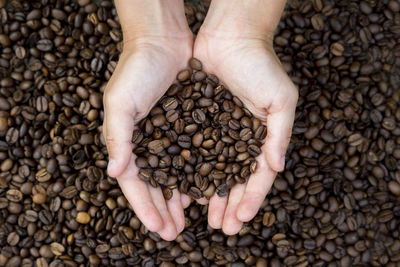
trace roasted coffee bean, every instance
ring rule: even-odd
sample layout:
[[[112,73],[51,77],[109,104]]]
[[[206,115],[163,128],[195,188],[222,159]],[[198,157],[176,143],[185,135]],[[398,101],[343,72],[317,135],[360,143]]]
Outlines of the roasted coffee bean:
[[[188,194],[190,194],[188,195],[194,199],[198,199],[202,197],[202,193],[199,188],[195,187],[191,187],[189,190]]]
[[[189,136],[185,135],[180,135],[178,138],[177,142],[179,143],[177,144],[183,148],[189,149],[191,146],[191,138]]]
[[[195,123],[200,124],[204,122],[206,118],[206,116],[202,110],[198,109],[197,109],[192,112],[192,116]]]
[[[254,135],[254,137],[258,140],[262,140],[266,137],[267,133],[267,130],[265,126],[260,126],[256,131]]]
[[[181,82],[183,82],[187,80],[188,79],[189,79],[191,71],[190,73],[190,70],[186,69],[187,70],[183,70],[177,74],[177,80]]]
[[[150,142],[149,141],[148,146],[149,152],[156,155],[163,151],[164,149],[163,142],[160,140],[154,140]]]
[[[164,171],[158,170],[157,170],[153,172],[153,176],[155,180],[158,184],[164,185],[167,181],[168,176],[167,175]]]
[[[240,131],[240,138],[242,141],[246,141],[250,140],[253,136],[253,134],[252,130],[248,128],[245,128]]]
[[[202,68],[202,64],[199,60],[195,58],[191,58],[189,61],[189,66],[194,70],[198,70],[199,72]]]
[[[139,172],[139,176],[142,180],[147,181],[149,181],[152,176],[152,172],[150,170],[146,169],[140,169]]]
[[[219,197],[223,197],[227,195],[228,193],[228,188],[226,184],[222,184],[220,185],[216,188],[216,192]]]
[[[203,139],[204,137],[202,133],[197,133],[193,135],[192,140],[192,145],[195,147],[200,147],[203,142]]]
[[[158,127],[159,127],[163,126],[166,122],[166,116],[165,118],[164,114],[159,114],[157,115],[153,117],[152,117],[151,121],[153,125],[153,126]]]
[[[251,156],[257,157],[261,152],[261,150],[258,146],[254,145],[249,145],[247,148],[247,150]]]
[[[177,99],[176,99],[172,97],[168,98],[167,98],[163,101],[162,108],[166,111],[168,111],[176,109],[178,107],[178,103]]]
[[[169,110],[165,115],[167,121],[173,123],[171,122],[175,122],[179,117],[179,113],[175,110]]]

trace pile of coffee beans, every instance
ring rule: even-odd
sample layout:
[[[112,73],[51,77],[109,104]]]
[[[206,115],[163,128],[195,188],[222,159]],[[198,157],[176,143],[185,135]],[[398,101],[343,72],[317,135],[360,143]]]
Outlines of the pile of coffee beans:
[[[186,210],[186,228],[175,241],[167,242],[145,228],[133,212],[115,180],[106,175],[107,153],[101,126],[103,121],[102,92],[115,67],[122,48],[122,34],[113,1],[67,0],[0,0],[0,266],[180,266],[398,266],[400,262],[400,75],[400,2],[396,0],[365,1],[289,0],[275,35],[275,49],[289,75],[299,88],[300,95],[291,142],[288,151],[285,171],[279,175],[255,218],[244,225],[237,235],[228,236],[207,226],[207,207],[193,203]],[[197,32],[206,14],[208,1],[195,0],[185,3],[187,16],[193,31]]]
[[[202,71],[202,63],[193,57],[189,62],[190,68],[180,71],[177,75],[177,83],[172,84],[166,93],[151,110],[147,117],[139,122],[138,127],[133,134],[133,143],[138,145],[134,150],[137,156],[136,163],[140,169],[139,177],[154,187],[161,186],[166,199],[170,199],[172,195],[172,189],[176,188],[195,199],[203,197],[210,198],[215,192],[220,196],[226,196],[230,188],[237,183],[245,183],[249,177],[256,169],[256,162],[255,157],[261,153],[261,141],[266,137],[267,131],[265,126],[246,109],[240,99],[232,95],[229,90],[221,84],[216,76],[207,74]]]

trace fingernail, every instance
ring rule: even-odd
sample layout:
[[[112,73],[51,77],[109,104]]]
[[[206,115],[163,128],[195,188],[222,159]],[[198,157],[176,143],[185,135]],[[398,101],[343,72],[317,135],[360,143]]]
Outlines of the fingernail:
[[[282,156],[281,158],[281,162],[282,170],[284,168],[285,164],[285,156]]]
[[[112,159],[110,159],[108,164],[107,171],[108,173],[112,172],[113,168],[116,168],[114,167],[116,164],[116,160]]]

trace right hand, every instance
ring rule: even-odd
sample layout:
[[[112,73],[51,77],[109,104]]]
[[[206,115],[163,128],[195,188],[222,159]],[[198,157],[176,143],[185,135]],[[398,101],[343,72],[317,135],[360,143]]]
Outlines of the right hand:
[[[205,71],[216,75],[230,89],[232,93],[240,98],[248,109],[266,125],[268,132],[265,142],[261,148],[262,152],[257,158],[257,170],[245,184],[236,184],[231,190],[228,196],[220,197],[216,194],[209,200],[208,219],[209,225],[213,228],[217,229],[221,228],[226,234],[231,235],[239,232],[244,222],[250,221],[257,213],[273,183],[277,172],[282,171],[284,167],[285,155],[290,139],[298,95],[298,90],[287,75],[273,49],[272,42],[272,31],[268,34],[264,31],[259,34],[255,34],[252,26],[235,28],[230,24],[225,28],[220,25],[210,22],[202,27],[195,42],[194,56],[204,63]]]
[[[190,197],[182,195],[175,189],[172,198],[166,202],[160,188],[154,188],[141,180],[138,176],[138,169],[135,163],[136,156],[132,153],[133,146],[131,141],[135,123],[145,117],[156,102],[166,91],[175,78],[177,73],[185,67],[192,54],[193,35],[189,32],[180,36],[174,37],[153,37],[139,38],[126,42],[117,66],[106,88],[103,99],[105,111],[103,127],[103,132],[107,145],[109,156],[108,174],[117,179],[125,196],[131,205],[135,213],[142,222],[150,231],[157,232],[164,240],[173,240],[184,228],[185,223],[183,209],[190,205]]]

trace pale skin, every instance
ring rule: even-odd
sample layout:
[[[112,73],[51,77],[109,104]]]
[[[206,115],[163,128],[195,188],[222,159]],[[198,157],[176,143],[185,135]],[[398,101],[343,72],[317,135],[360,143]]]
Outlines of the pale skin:
[[[213,196],[209,202],[203,199],[198,203],[209,204],[208,221],[211,227],[223,230],[227,235],[236,234],[241,228],[244,222],[250,221],[256,214],[272,185],[277,172],[282,171],[284,167],[284,157],[290,138],[298,95],[297,89],[283,69],[272,48],[272,37],[285,3],[281,0],[214,0],[195,42],[185,19],[182,0],[162,1],[121,0],[115,1],[124,36],[124,49],[115,72],[108,84],[104,95],[105,115],[103,130],[110,158],[108,172],[110,176],[116,177],[125,195],[139,218],[148,229],[158,233],[164,240],[173,240],[184,228],[184,210],[190,203],[190,198],[175,190],[171,200],[166,201],[160,190],[151,187],[139,179],[131,142],[134,123],[145,117],[153,106],[174,80],[178,71],[185,68],[189,59],[195,57],[201,60],[206,72],[216,74],[233,93],[241,99],[254,115],[260,118],[269,129],[261,154],[257,158],[258,164],[257,169],[246,184],[236,185],[227,197]]]

